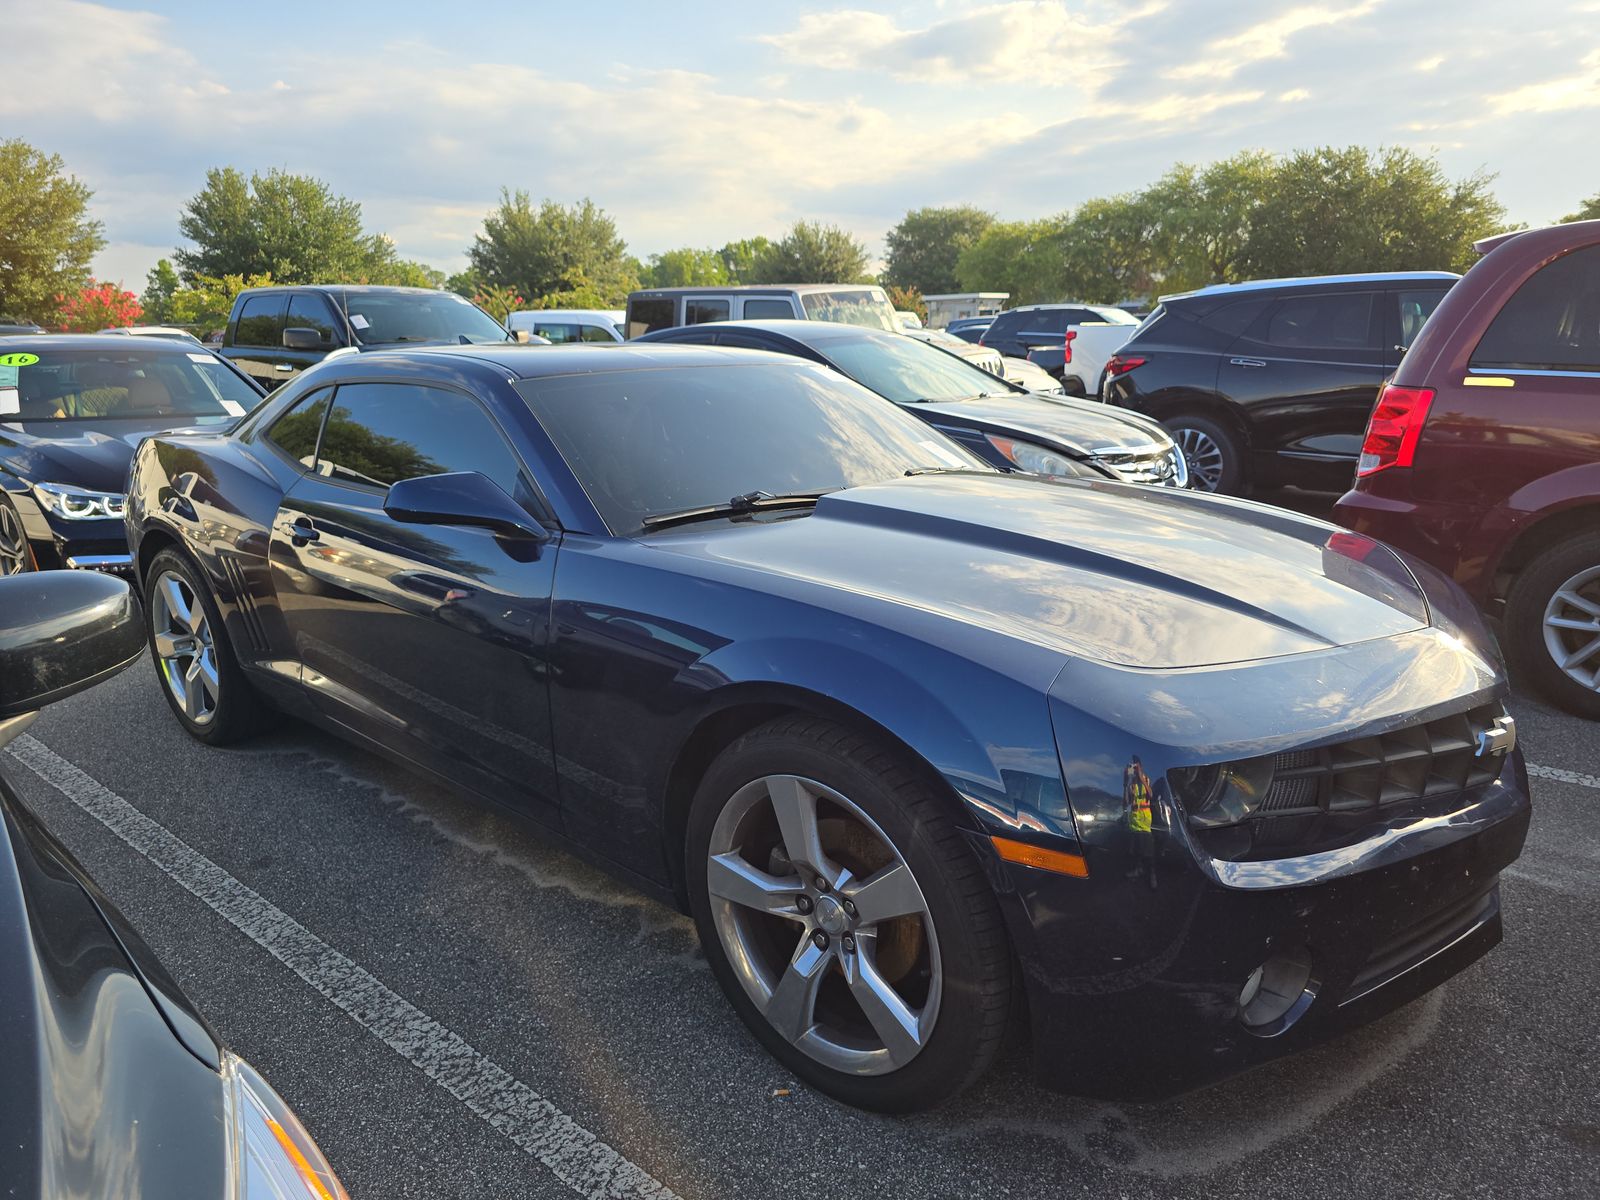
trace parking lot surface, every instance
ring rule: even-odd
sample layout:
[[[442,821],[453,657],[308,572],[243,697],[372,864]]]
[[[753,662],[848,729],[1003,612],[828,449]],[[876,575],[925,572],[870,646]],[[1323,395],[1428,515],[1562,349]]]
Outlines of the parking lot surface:
[[[487,807],[450,795],[400,768],[296,723],[240,749],[209,749],[186,738],[168,712],[149,664],[141,663],[105,685],[47,710],[5,763],[20,792],[123,909],[230,1046],[255,1064],[300,1113],[355,1197],[740,1196],[1392,1196],[1595,1197],[1600,1191],[1600,937],[1600,730],[1520,697],[1511,705],[1533,770],[1536,811],[1526,853],[1505,879],[1506,943],[1438,991],[1345,1040],[1166,1105],[1112,1105],[1038,1091],[1019,1046],[976,1088],[935,1114],[893,1119],[847,1110],[800,1086],[745,1033],[706,969],[690,921],[557,850]]]

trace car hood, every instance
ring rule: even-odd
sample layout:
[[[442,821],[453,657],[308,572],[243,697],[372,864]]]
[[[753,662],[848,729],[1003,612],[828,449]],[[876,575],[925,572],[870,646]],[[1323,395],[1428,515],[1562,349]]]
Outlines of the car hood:
[[[1026,436],[1042,445],[1059,448],[1079,457],[1171,444],[1170,439],[1158,424],[1098,403],[1033,395],[1010,394],[970,400],[916,404],[911,410],[927,417],[934,415],[994,433]]]
[[[0,467],[32,482],[57,482],[105,492],[123,491],[133,451],[144,438],[159,433],[214,432],[236,419],[228,416],[175,428],[172,417],[149,419],[113,419],[101,421],[39,421],[17,422],[0,420]]]
[[[805,518],[735,521],[651,536],[649,545],[795,580],[794,594],[810,583],[1014,637],[1067,656],[1126,666],[1171,669],[1271,658],[1399,635],[1428,626],[1429,612],[1424,593],[1398,556],[1377,542],[1298,515],[1244,501],[1128,485],[972,472],[917,477],[830,494]]]

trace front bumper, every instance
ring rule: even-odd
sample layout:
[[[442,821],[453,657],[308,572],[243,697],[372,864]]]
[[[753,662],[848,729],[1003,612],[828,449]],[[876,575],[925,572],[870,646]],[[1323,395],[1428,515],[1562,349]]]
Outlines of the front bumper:
[[[116,518],[77,521],[67,520],[42,510],[29,496],[13,495],[38,569],[83,569],[105,571],[131,577],[133,571],[124,522]]]

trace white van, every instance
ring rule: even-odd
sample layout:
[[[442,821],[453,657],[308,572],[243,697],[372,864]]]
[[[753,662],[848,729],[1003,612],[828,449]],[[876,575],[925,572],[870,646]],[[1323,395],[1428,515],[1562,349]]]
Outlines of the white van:
[[[868,284],[782,284],[727,287],[642,289],[629,295],[624,332],[631,339],[656,330],[716,321],[770,319],[822,320],[898,332],[904,329],[883,288]]]
[[[555,344],[578,342],[618,342],[624,339],[620,328],[625,314],[619,310],[553,310],[523,310],[509,314],[506,327],[514,332],[524,330],[538,335]]]

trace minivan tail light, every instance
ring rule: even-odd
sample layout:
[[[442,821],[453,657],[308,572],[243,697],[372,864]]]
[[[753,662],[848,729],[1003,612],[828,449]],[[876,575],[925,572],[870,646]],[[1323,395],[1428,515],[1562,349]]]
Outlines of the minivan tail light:
[[[1108,360],[1104,369],[1107,377],[1119,376],[1145,364],[1146,359],[1142,357],[1113,354]]]
[[[1357,467],[1357,477],[1364,477],[1391,467],[1411,467],[1434,394],[1434,389],[1402,387],[1391,383],[1383,387],[1371,416]]]
[[[1078,334],[1076,330],[1069,329],[1065,332],[1063,349],[1064,357],[1064,363],[1071,363],[1073,360],[1072,343]]]

